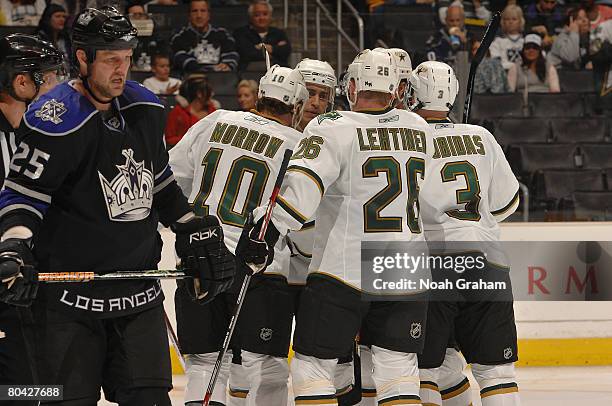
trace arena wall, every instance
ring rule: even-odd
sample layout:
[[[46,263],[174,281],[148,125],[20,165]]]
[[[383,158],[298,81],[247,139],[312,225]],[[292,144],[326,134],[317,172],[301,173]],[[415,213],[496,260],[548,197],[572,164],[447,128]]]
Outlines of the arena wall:
[[[519,341],[519,365],[612,365],[612,301],[585,302],[581,301],[516,301],[515,312]],[[502,224],[502,240],[509,241],[609,241],[612,237],[612,222],[575,223],[510,223]],[[173,269],[175,264],[173,248],[174,244],[174,235],[166,229],[161,231],[164,244],[160,269]],[[176,284],[172,281],[164,281],[163,285],[166,296],[165,306],[171,321],[175,321],[173,297]],[[547,269],[549,264],[535,263],[532,265]],[[543,285],[552,290],[555,286]],[[175,371],[179,372],[180,368],[176,367]]]

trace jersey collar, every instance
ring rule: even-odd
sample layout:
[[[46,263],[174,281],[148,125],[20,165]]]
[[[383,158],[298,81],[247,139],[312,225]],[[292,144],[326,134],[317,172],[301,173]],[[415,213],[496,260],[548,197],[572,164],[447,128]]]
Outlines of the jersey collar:
[[[250,112],[251,113],[259,116],[276,122],[282,125],[284,125],[280,120],[273,116],[262,113],[254,109],[251,109]]]
[[[454,123],[448,118],[425,118],[426,122],[431,124],[446,123]]]
[[[376,109],[376,108],[369,109],[355,110],[355,112],[368,114],[375,115],[381,115],[389,112],[395,108],[392,106],[387,106],[387,107],[380,109],[381,108]]]

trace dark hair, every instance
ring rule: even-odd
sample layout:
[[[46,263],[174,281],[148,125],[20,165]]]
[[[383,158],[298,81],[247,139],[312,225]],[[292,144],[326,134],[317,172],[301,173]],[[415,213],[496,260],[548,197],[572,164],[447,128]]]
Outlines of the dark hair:
[[[47,5],[39,21],[37,32],[43,37],[48,40],[52,42],[54,41],[54,37],[50,21],[53,14],[59,12],[66,12],[65,8],[57,4],[52,3]],[[68,33],[66,25],[58,36],[68,38]]]
[[[286,114],[292,114],[293,110],[291,106],[289,106],[278,100],[266,97],[264,97],[257,100],[256,105],[256,110],[263,113],[264,112],[274,116],[280,116]]]
[[[574,8],[568,8],[563,19],[563,24],[565,25],[569,25],[570,23],[570,19],[576,20],[580,11],[584,9],[585,13],[587,12],[586,8],[582,7],[572,7]]]
[[[185,78],[181,85],[179,89],[179,94],[188,100],[189,104],[197,98],[199,93],[204,94],[204,99],[210,99],[211,95],[211,89],[208,84],[208,80],[205,74],[197,73],[189,76]]]
[[[541,81],[545,83],[546,77],[546,61],[541,50],[541,48],[535,63],[536,69],[536,74]],[[529,68],[529,63],[524,56],[522,58],[523,61],[521,66]]]
[[[170,62],[171,60],[171,59],[169,55],[160,53],[155,53],[157,54],[153,54],[151,58],[151,64],[152,66],[157,64],[157,60],[164,58],[169,60]]]

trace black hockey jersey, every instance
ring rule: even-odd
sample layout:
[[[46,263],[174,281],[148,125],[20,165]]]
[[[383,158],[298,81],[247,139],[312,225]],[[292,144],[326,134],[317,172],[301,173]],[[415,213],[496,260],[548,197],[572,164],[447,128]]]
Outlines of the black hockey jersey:
[[[1,161],[0,170],[0,190],[9,170],[9,165],[13,154],[16,149],[16,130],[11,125],[5,116],[0,111],[0,157]]]
[[[163,108],[156,96],[136,82],[128,82],[122,95],[114,100],[110,112],[100,112],[68,82],[58,86],[31,105],[24,116],[21,127],[23,138],[14,156],[4,190],[0,194],[0,227],[2,232],[15,225],[25,225],[34,232],[34,252],[40,272],[79,271],[95,271],[101,273],[122,270],[154,270],[161,256],[161,239],[157,231],[158,220],[168,226],[190,210],[187,201],[174,180],[163,141]],[[123,313],[143,309],[164,299],[158,283],[147,281],[119,281],[78,284],[53,284],[45,286],[40,292],[52,306],[92,312],[102,315]]]

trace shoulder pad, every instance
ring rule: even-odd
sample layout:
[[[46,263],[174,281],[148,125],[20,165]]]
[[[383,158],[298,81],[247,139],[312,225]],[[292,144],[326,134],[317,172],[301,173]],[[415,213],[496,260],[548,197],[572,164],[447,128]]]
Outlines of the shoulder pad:
[[[61,84],[42,96],[29,106],[24,116],[24,122],[27,127],[38,132],[48,135],[55,136],[62,136],[68,134],[77,130],[85,124],[97,111],[93,105],[67,82]]]
[[[119,103],[120,109],[121,110],[137,105],[150,105],[162,108],[163,109],[164,107],[156,95],[141,84],[134,81],[127,81],[122,95],[117,98]]]

